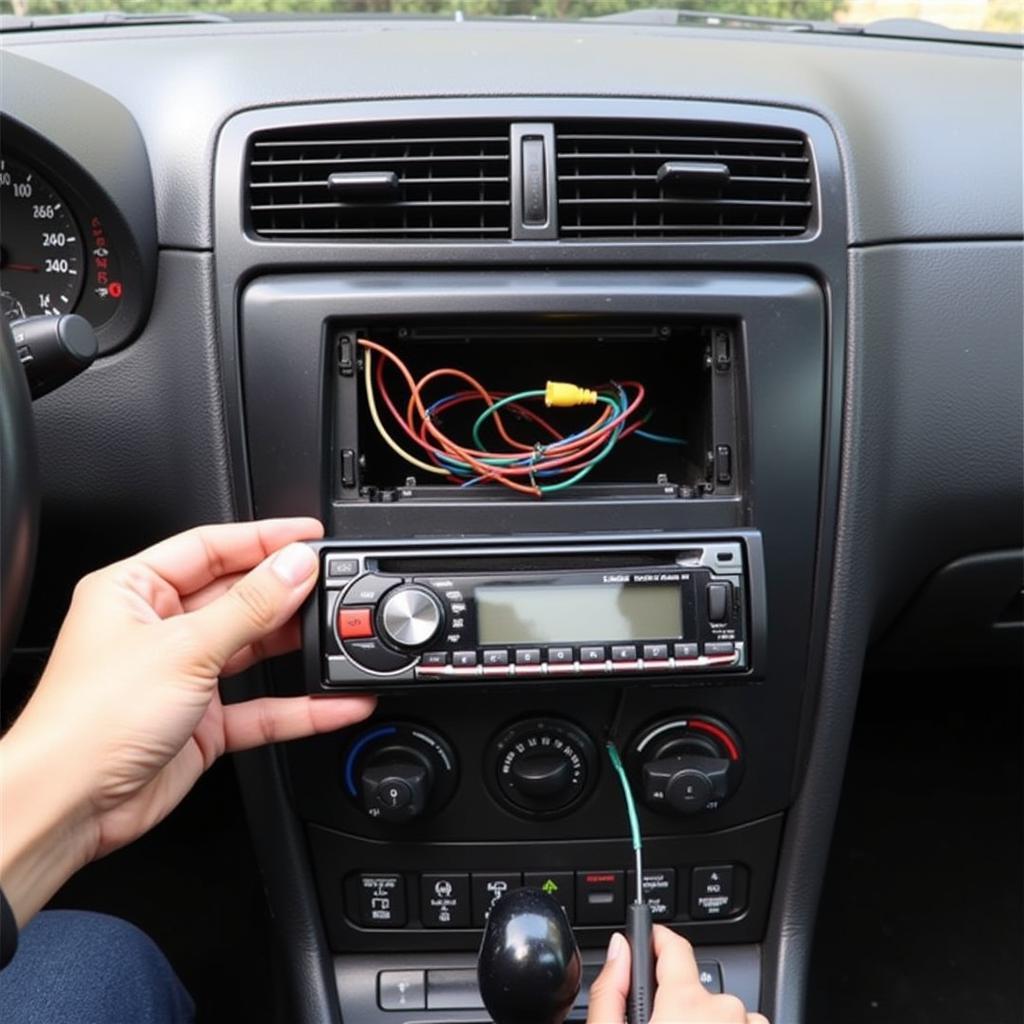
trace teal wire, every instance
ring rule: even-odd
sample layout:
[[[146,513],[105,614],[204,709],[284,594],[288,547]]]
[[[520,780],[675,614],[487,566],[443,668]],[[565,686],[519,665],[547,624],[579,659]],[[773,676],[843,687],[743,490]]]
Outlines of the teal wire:
[[[639,429],[634,432],[636,436],[655,442],[674,445],[686,445],[687,441],[685,439],[672,436],[658,434]]]
[[[625,424],[621,421],[614,429],[603,449],[596,455],[582,468],[570,478],[555,484],[544,485],[539,488],[542,493],[547,493],[564,489],[574,484],[588,475],[601,461],[608,456],[615,446]],[[626,409],[624,394],[620,402],[613,398],[599,393],[598,400],[610,405],[616,417]]]
[[[606,747],[611,762],[619,780],[625,800],[632,838],[633,849],[638,852],[642,846],[641,833],[634,799],[626,772],[614,742],[608,740]]]
[[[529,390],[507,396],[488,406],[477,418],[472,429],[472,434],[474,442],[479,450],[486,450],[479,434],[480,427],[485,420],[505,406],[511,403],[528,398],[542,397],[546,394],[544,390]]]

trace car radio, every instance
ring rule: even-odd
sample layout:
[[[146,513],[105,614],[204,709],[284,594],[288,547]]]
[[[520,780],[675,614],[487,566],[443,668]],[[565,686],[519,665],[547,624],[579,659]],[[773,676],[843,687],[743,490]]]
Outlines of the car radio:
[[[613,676],[623,680],[661,678],[675,674],[750,672],[753,663],[749,624],[752,608],[761,605],[759,534],[747,532],[735,539],[625,544],[579,543],[568,544],[458,545],[449,548],[367,547],[331,540],[316,543],[321,563],[320,581],[303,611],[303,637],[308,689],[315,693],[445,684],[501,684]]]

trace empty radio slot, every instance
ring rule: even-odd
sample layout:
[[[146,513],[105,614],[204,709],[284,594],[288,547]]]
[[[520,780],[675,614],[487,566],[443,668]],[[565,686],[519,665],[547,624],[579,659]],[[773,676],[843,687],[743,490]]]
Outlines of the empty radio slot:
[[[559,315],[480,320],[424,317],[415,321],[328,325],[337,384],[332,411],[335,421],[335,499],[362,501],[599,500],[603,498],[676,499],[735,493],[738,469],[736,395],[737,332],[732,324]]]

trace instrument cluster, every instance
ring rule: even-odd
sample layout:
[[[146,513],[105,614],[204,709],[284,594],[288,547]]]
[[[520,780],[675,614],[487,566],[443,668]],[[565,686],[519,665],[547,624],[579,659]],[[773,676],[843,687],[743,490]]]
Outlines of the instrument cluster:
[[[153,285],[155,248],[140,241],[140,232],[128,220],[108,191],[106,183],[91,175],[72,153],[61,149],[58,143],[5,118],[0,156],[0,314],[10,322],[33,316],[78,313],[95,328],[101,352],[115,349],[136,335],[148,310]]]

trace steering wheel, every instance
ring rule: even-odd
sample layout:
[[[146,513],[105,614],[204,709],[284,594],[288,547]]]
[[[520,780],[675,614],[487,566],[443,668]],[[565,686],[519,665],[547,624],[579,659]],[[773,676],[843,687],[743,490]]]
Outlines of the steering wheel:
[[[0,476],[0,674],[4,670],[18,635],[28,598],[35,560],[38,520],[38,465],[30,390],[18,356],[12,332],[6,320],[0,316]]]

